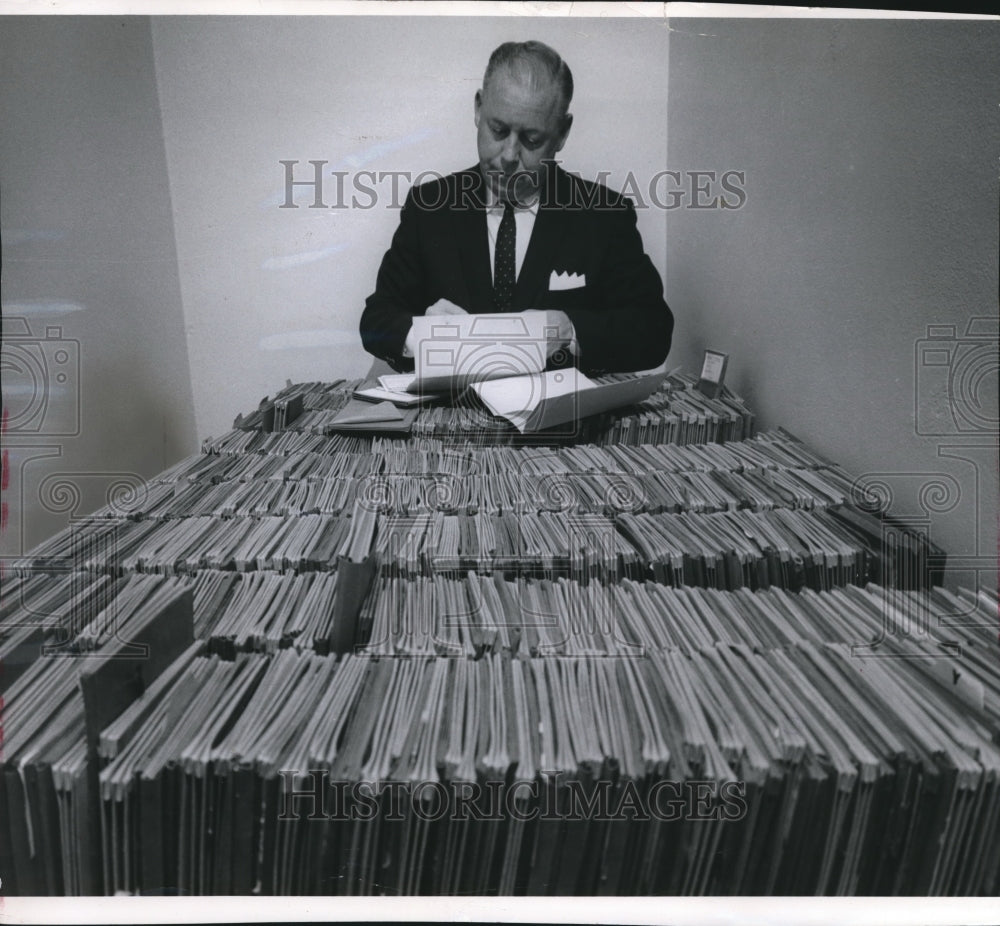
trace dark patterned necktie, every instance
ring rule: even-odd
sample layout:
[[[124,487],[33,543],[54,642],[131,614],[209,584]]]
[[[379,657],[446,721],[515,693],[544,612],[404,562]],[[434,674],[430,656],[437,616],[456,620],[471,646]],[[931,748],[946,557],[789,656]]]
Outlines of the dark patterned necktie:
[[[516,231],[513,205],[506,202],[496,241],[494,265],[494,298],[498,311],[506,311],[513,299],[516,277],[515,249]]]

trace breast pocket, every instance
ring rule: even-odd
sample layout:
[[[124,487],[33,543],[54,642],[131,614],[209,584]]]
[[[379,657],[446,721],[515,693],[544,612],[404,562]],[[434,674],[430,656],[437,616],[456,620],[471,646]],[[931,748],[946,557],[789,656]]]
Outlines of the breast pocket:
[[[539,308],[555,309],[576,308],[584,308],[590,305],[592,291],[591,287],[583,286],[578,288],[548,291],[542,294],[542,303]]]

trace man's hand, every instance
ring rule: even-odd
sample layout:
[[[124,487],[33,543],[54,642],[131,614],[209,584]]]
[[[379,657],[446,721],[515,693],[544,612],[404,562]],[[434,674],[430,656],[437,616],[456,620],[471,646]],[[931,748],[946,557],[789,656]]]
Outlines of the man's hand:
[[[442,298],[425,310],[425,316],[443,316],[468,314],[465,310],[456,304]],[[413,358],[415,353],[416,346],[412,326],[403,346],[402,356],[406,358]]]
[[[464,309],[446,299],[442,298],[425,310],[425,316],[460,315],[468,313]]]
[[[565,312],[558,310],[531,310],[524,310],[524,314],[545,314],[545,326],[550,332],[547,342],[546,351],[547,360],[551,358],[561,351],[566,351],[575,356],[579,356],[579,349],[576,339],[575,327]]]

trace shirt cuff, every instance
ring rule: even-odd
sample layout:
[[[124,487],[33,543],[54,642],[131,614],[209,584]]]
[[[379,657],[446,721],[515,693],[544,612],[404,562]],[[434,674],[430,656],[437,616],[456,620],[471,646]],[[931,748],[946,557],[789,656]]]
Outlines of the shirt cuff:
[[[556,314],[559,319],[558,332],[558,341],[561,349],[566,349],[574,358],[579,358],[581,354],[580,346],[577,339],[575,326],[573,322],[566,313],[560,311]]]
[[[412,325],[406,337],[402,351],[401,356],[405,358],[414,358],[415,354],[415,335]]]
[[[567,348],[573,357],[579,358],[581,355],[581,351],[578,339],[577,341],[575,326],[570,322],[569,342]]]

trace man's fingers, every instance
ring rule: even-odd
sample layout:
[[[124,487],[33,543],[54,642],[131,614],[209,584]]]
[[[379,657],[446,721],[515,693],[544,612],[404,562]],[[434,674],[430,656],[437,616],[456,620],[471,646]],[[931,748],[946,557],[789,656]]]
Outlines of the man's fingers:
[[[425,315],[431,316],[452,315],[459,315],[468,314],[463,308],[445,299],[441,299],[426,309]]]

